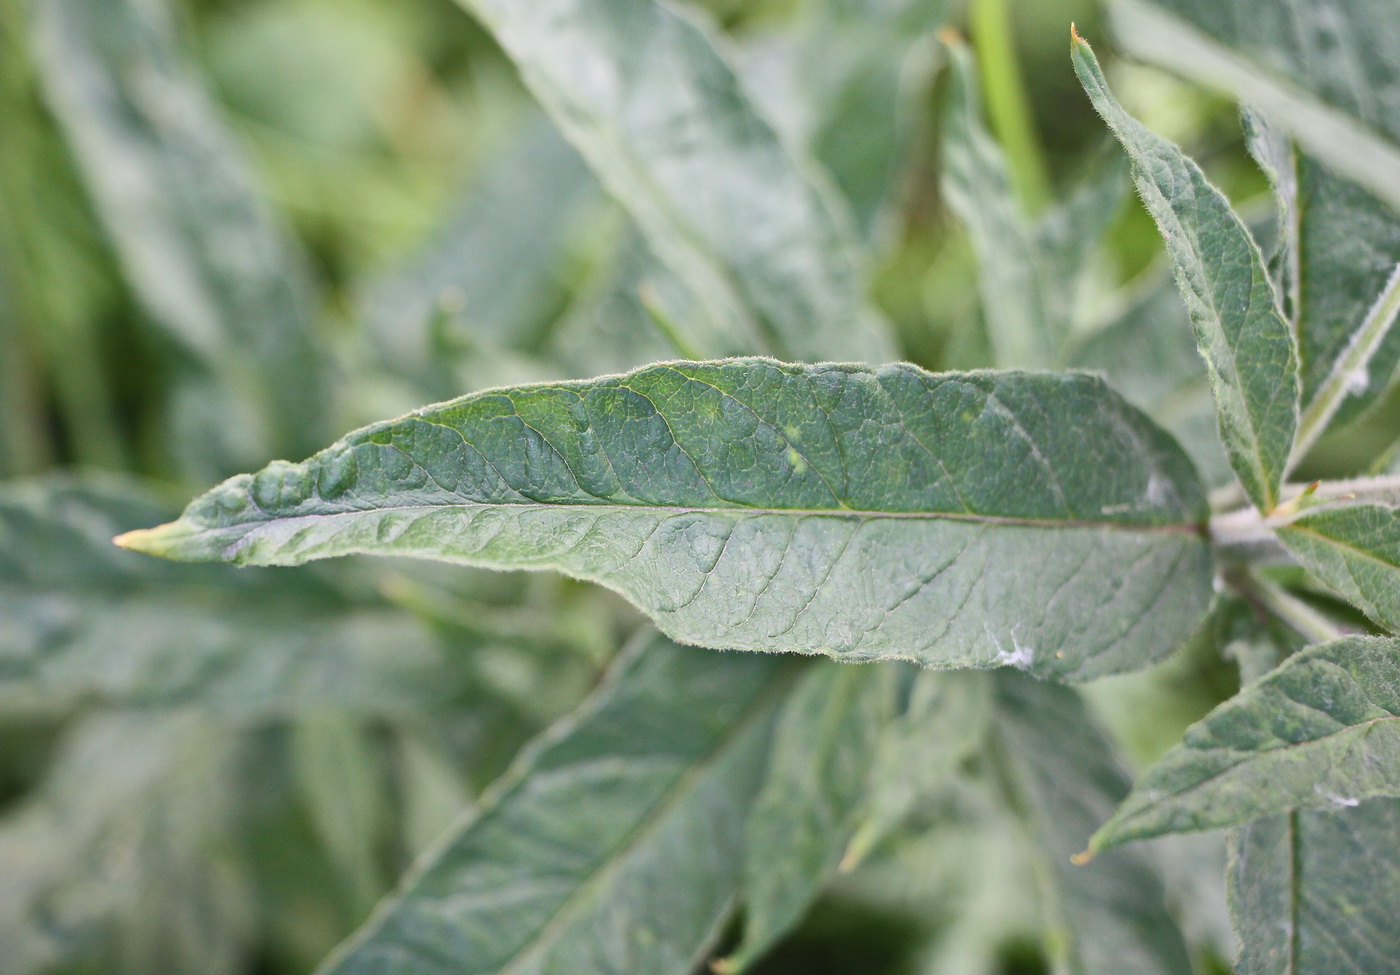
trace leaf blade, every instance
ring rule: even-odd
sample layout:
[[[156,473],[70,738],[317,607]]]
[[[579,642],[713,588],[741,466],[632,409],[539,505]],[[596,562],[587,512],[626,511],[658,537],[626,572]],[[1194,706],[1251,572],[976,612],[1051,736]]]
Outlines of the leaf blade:
[[[1387,638],[1349,637],[1303,650],[1217,708],[1188,731],[1184,742],[1141,776],[1132,793],[1094,837],[1091,849],[1105,849],[1126,841],[1174,832],[1238,825],[1258,817],[1292,809],[1338,809],[1375,796],[1400,795],[1400,700],[1394,692],[1400,677],[1400,645]]]
[[[1304,510],[1300,515],[1275,530],[1279,540],[1316,576],[1382,626],[1400,633],[1400,514],[1393,505],[1382,503],[1350,503],[1342,502]]]
[[[1255,505],[1267,512],[1276,506],[1298,423],[1298,360],[1293,332],[1280,314],[1272,285],[1257,245],[1225,199],[1178,148],[1143,127],[1117,104],[1089,46],[1077,37],[1073,46],[1074,67],[1084,88],[1131,158],[1140,195],[1162,231],[1212,380],[1222,437],[1232,464]]]
[[[937,666],[1023,665],[1044,674],[1081,676],[1139,663],[1170,648],[1171,638],[1148,620],[1198,616],[1208,597],[1202,490],[1180,448],[1091,376],[1005,373],[929,374],[910,366],[787,366],[767,359],[660,364],[621,376],[487,392],[356,432],[302,466],[281,464],[228,482],[191,506],[179,522],[122,539],[126,546],[174,558],[286,564],[356,551],[421,555],[499,568],[551,568],[606,585],[628,597],[678,640],[712,647],[826,652],[854,659],[912,659]],[[1016,571],[1029,558],[1037,573]]]

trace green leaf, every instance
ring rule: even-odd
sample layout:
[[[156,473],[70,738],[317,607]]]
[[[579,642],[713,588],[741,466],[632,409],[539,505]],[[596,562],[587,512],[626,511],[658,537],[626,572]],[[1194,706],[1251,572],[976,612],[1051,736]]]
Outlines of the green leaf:
[[[761,776],[776,700],[786,681],[776,660],[746,655],[715,655],[676,646],[655,635],[643,635],[623,656],[595,698],[528,748],[467,821],[443,839],[393,897],[321,967],[323,975],[531,972],[575,975],[690,974],[713,944],[737,897],[743,851],[743,823]]]
[[[1298,461],[1330,425],[1346,422],[1373,404],[1385,391],[1400,360],[1400,328],[1394,327],[1400,307],[1400,217],[1363,188],[1338,176],[1315,159],[1297,151],[1284,133],[1252,113],[1245,113],[1251,148],[1274,184],[1280,204],[1283,248],[1281,255],[1288,305],[1298,338],[1302,384],[1301,416],[1293,460]]]
[[[1184,975],[1191,970],[1184,941],[1165,906],[1162,883],[1145,851],[1115,850],[1081,866],[1070,862],[1095,827],[1128,789],[1128,780],[1075,690],[1042,683],[1005,671],[997,677],[997,707],[991,724],[999,740],[998,756],[1010,795],[1037,841],[1055,971],[1073,975],[1114,975],[1124,972]]]
[[[162,3],[136,3],[131,0],[50,0],[37,7],[42,70],[51,106],[64,130],[141,304],[185,365],[172,409],[180,458],[199,477],[218,476],[278,454],[300,456],[324,439],[329,422],[328,397],[312,335],[317,301],[303,257],[258,194],[241,153],[224,128],[218,112],[178,50],[168,11]]]
[[[77,721],[64,733],[43,781],[0,821],[0,861],[5,864],[4,890],[0,900],[0,974],[6,975],[99,971],[116,975],[232,975],[246,970],[258,905],[247,879],[229,854],[229,840],[238,830],[240,739],[202,715],[188,712],[101,714]]]
[[[120,539],[125,547],[176,559],[288,565],[353,552],[426,556],[493,568],[550,568],[604,584],[628,597],[677,640],[718,648],[819,652],[851,659],[905,659],[939,667],[1017,665],[1040,674],[1079,679],[1141,665],[1171,649],[1210,599],[1208,555],[1200,531],[1205,502],[1190,463],[1172,441],[1092,376],[1006,373],[929,374],[912,366],[794,365],[751,359],[655,365],[620,377],[483,392],[353,433],[304,464],[279,464],[229,481],[192,504],[178,522]]]
[[[492,33],[520,69],[523,80],[593,168],[607,190],[625,206],[658,256],[695,291],[714,321],[732,323],[730,354],[763,351],[798,359],[890,359],[896,354],[888,326],[863,302],[864,274],[854,232],[830,192],[800,164],[749,100],[730,65],[720,56],[706,28],[668,5],[646,0],[538,0],[525,6],[509,0],[461,0]]]
[[[1095,106],[1127,150],[1139,192],[1164,237],[1212,381],[1224,448],[1254,505],[1267,512],[1276,507],[1298,420],[1298,362],[1293,333],[1282,317],[1258,246],[1223,196],[1176,146],[1151,132],[1126,113],[1113,98],[1089,45],[1076,38],[1073,51],[1074,68]]]
[[[223,567],[165,565],[120,552],[110,544],[112,534],[169,514],[173,508],[126,482],[52,480],[0,490],[0,703],[12,712],[61,710],[86,702],[148,707],[196,704],[207,710],[245,716],[284,714],[320,704],[386,714],[443,703],[462,693],[470,678],[445,647],[411,616],[380,603],[351,601],[311,576],[277,572],[260,578]]]
[[[1400,514],[1394,504],[1341,501],[1308,509],[1275,530],[1279,540],[1315,575],[1379,624],[1400,633]]]
[[[1094,837],[1091,849],[1104,849],[1126,841],[1175,832],[1238,825],[1260,816],[1296,808],[1339,809],[1371,797],[1400,795],[1400,643],[1385,638],[1349,637],[1303,650],[1220,706],[1187,731],[1184,741],[1140,777],[1129,797]]]
[[[1258,820],[1232,833],[1229,879],[1231,916],[1243,946],[1235,971],[1241,975],[1380,975],[1393,971],[1400,952],[1400,930],[1394,922],[1400,915],[1400,850],[1394,839],[1400,832],[1400,801],[1384,798],[1332,813],[1298,812]]]
[[[980,731],[986,703],[985,684],[951,675],[891,666],[860,667],[825,662],[813,668],[786,701],[778,721],[768,773],[748,825],[745,867],[745,923],[743,943],[721,966],[725,972],[744,971],[794,927],[838,869],[848,870],[920,799],[929,795]]]
[[[1348,0],[1344,3],[1324,3],[1313,0],[1244,0],[1226,4],[1214,0],[1115,0],[1110,8],[1117,38],[1130,53],[1203,83],[1228,90],[1242,102],[1256,108],[1273,123],[1287,128],[1307,151],[1400,210],[1400,105],[1395,94],[1394,79],[1400,75],[1400,19],[1391,0]]]
[[[1176,438],[1191,457],[1204,482],[1213,489],[1233,482],[1234,475],[1222,446],[1207,374],[1192,336],[1187,310],[1170,276],[1150,271],[1147,280],[1141,283],[1122,311],[1101,327],[1081,337],[1065,356],[1071,365],[1102,374],[1129,402],[1141,409]]]

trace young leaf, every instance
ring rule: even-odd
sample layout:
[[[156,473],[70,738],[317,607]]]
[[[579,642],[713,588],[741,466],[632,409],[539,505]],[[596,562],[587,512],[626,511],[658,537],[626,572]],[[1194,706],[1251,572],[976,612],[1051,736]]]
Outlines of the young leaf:
[[[654,365],[623,376],[484,392],[355,432],[302,465],[281,464],[231,480],[191,505],[178,522],[120,539],[126,547],[175,559],[288,565],[353,552],[418,555],[494,568],[551,568],[604,584],[625,595],[680,641],[720,648],[818,652],[855,659],[906,659],[938,667],[1016,665],[1044,675],[1080,679],[1144,664],[1174,647],[1203,611],[1210,592],[1201,488],[1181,449],[1093,376],[987,372],[936,375],[909,366],[795,365],[751,359]]]
[[[1400,27],[1392,0],[1349,0],[1345,3],[1322,3],[1308,0],[1116,0],[1110,6],[1116,36],[1130,53],[1210,85],[1223,88],[1279,125],[1286,126],[1305,149],[1400,211],[1400,114],[1393,81],[1400,73]]]
[[[1400,914],[1400,849],[1394,839],[1400,832],[1400,800],[1380,799],[1331,813],[1302,811],[1260,819],[1232,832],[1228,874],[1231,917],[1243,945],[1236,969],[1239,975],[1380,975],[1393,971],[1400,952],[1400,929],[1394,921]]]
[[[329,418],[327,393],[312,335],[317,301],[303,257],[259,196],[249,172],[207,94],[182,59],[166,5],[125,0],[54,0],[37,6],[44,79],[54,113],[63,126],[136,293],[151,318],[192,369],[182,380],[174,416],[184,461],[205,478],[280,454],[300,456],[324,440]]]
[[[1100,850],[1131,840],[1180,831],[1207,829],[1244,823],[1254,818],[1295,808],[1345,808],[1370,797],[1400,794],[1400,642],[1385,638],[1349,637],[1303,650],[1217,708],[1188,731],[1183,742],[1142,775],[1130,795],[1093,839],[1091,849]]]
[[[1393,504],[1340,502],[1308,510],[1275,530],[1279,540],[1315,575],[1379,624],[1400,633],[1400,513]]]
[[[699,23],[655,0],[539,0],[523,5],[512,0],[461,0],[488,28],[519,67],[523,80],[590,164],[604,185],[628,210],[659,257],[689,285],[717,321],[748,322],[747,338],[726,353],[765,351],[797,359],[889,359],[896,353],[888,327],[863,301],[863,272],[853,231],[825,189],[795,160],[768,122],[754,109],[733,71]]]
[[[787,933],[800,919],[838,868],[849,869],[920,799],[929,795],[980,731],[986,704],[985,683],[958,675],[888,666],[864,668],[825,662],[811,669],[784,705],[777,724],[768,773],[748,825],[744,883],[745,921],[743,944],[721,965],[725,972],[743,971]]]
[[[57,710],[88,702],[137,707],[169,707],[193,704],[209,711],[246,716],[278,716],[320,704],[385,715],[448,702],[469,688],[470,676],[445,646],[409,615],[379,603],[352,602],[312,577],[277,573],[261,579],[219,567],[167,566],[118,551],[109,544],[112,533],[164,516],[172,509],[136,487],[113,481],[81,483],[55,479],[0,491],[0,703],[13,710]]]
[[[553,972],[575,975],[690,974],[718,935],[738,892],[746,811],[757,789],[777,697],[786,682],[777,660],[746,655],[715,655],[676,646],[655,635],[644,635],[625,653],[602,688],[582,710],[536,740],[466,822],[447,835],[403,885],[320,969],[322,975]]]
[[[997,676],[997,705],[992,725],[1001,741],[1000,755],[1010,794],[1038,843],[1057,970],[1072,975],[1116,975],[1123,972],[1180,975],[1191,970],[1185,944],[1165,905],[1161,881],[1145,851],[1119,849],[1080,866],[1070,862],[1096,825],[1127,790],[1128,781],[1075,690],[1040,683],[1021,675],[1004,673]]]
[[[1266,513],[1276,507],[1298,420],[1298,363],[1293,333],[1282,317],[1261,253],[1248,231],[1221,194],[1177,147],[1148,130],[1125,112],[1114,99],[1090,47],[1076,36],[1073,51],[1074,68],[1095,106],[1127,150],[1139,192],[1165,238],[1211,379],[1223,442],[1235,470],[1253,503]]]

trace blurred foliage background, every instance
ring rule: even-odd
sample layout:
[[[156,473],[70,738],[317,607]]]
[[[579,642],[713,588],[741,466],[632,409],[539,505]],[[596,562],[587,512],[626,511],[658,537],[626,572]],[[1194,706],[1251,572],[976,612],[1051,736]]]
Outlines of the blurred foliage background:
[[[679,353],[665,324],[685,303],[628,224],[533,103],[488,35],[449,0],[0,0],[0,473],[5,477],[0,542],[0,972],[308,972],[536,732],[584,696],[639,618],[612,597],[554,577],[499,576],[398,563],[255,574],[155,565],[104,547],[113,532],[158,523],[215,480],[281,456],[300,458],[352,427],[490,384],[593,374]],[[1109,138],[1075,81],[1066,52],[1070,21],[1103,52],[1123,101],[1150,126],[1183,144],[1244,210],[1267,216],[1266,183],[1245,153],[1235,107],[1157,71],[1116,60],[1094,0],[972,0],[971,9],[934,4],[902,32],[878,21],[883,4],[834,0],[704,0],[754,96],[789,136],[812,146],[846,196],[875,256],[872,294],[897,325],[906,357],[932,370],[986,362],[973,248],[944,203],[939,133],[944,82],[939,26],[965,33],[979,57],[986,103],[1024,209],[1034,214],[1103,164]],[[766,973],[1044,972],[1029,869],[1012,830],[971,786],[956,789],[830,894],[795,937],[757,970]],[[1097,684],[1090,696],[1133,760],[1148,761],[1235,684],[1235,673],[1211,653],[1188,652],[1148,673]],[[1104,316],[1140,276],[1160,273],[1160,241],[1140,206],[1123,206],[1094,259]],[[1316,452],[1315,472],[1351,471],[1382,446],[1396,419],[1393,407]],[[894,72],[850,73],[865,85],[821,91],[831,65],[863,57]],[[16,619],[37,613],[53,656],[34,667]],[[63,595],[20,605],[22,587],[42,584]],[[204,671],[188,673],[192,645]]]

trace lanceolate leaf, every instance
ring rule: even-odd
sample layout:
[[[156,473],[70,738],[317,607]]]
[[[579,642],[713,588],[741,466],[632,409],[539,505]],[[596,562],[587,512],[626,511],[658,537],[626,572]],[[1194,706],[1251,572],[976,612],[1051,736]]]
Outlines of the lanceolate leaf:
[[[537,0],[526,5],[510,0],[461,0],[484,23],[519,67],[524,81],[594,169],[603,184],[631,213],[658,256],[688,283],[716,320],[740,323],[730,353],[764,351],[799,359],[889,359],[895,351],[888,327],[863,301],[863,276],[853,230],[822,186],[798,163],[751,104],[734,73],[699,23],[654,0]]]
[[[1348,0],[1344,3],[1295,0],[1117,0],[1110,7],[1119,40],[1135,55],[1205,83],[1227,89],[1279,125],[1286,126],[1307,150],[1400,210],[1400,98],[1394,80],[1400,73],[1400,23],[1392,0]]]
[[[321,969],[322,975],[431,975],[463,972],[568,975],[690,975],[720,932],[738,892],[746,812],[759,783],[776,700],[785,684],[784,669],[772,658],[707,654],[647,634],[626,652],[603,688],[577,715],[552,729],[530,746],[471,818],[443,839],[405,884]]]
[[[216,567],[166,566],[117,551],[110,544],[111,533],[159,518],[173,509],[138,489],[109,482],[85,484],[53,480],[0,491],[0,702],[12,709],[60,709],[84,702],[137,706],[199,705],[205,709],[241,715],[283,714],[320,704],[387,714],[447,701],[470,685],[468,675],[445,646],[409,615],[381,604],[356,604],[313,579],[278,573],[261,578]]]
[[[745,871],[744,943],[721,965],[724,971],[741,971],[769,949],[797,923],[838,869],[849,869],[920,800],[928,797],[981,732],[988,696],[981,675],[956,675],[895,666],[859,667],[827,662],[811,669],[786,702],[778,722],[768,773],[748,826]]]
[[[329,415],[321,369],[311,340],[316,301],[302,257],[259,197],[247,168],[206,94],[183,61],[165,4],[114,0],[46,0],[38,6],[44,77],[54,111],[64,128],[139,299],[155,323],[192,368],[179,392],[175,418],[183,442],[176,447],[203,477],[283,453],[299,455],[323,441]]]
[[[1349,637],[1302,651],[1219,707],[1188,731],[1183,742],[1141,776],[1130,796],[1094,837],[1093,849],[1103,849],[1125,841],[1179,831],[1236,825],[1260,816],[1296,808],[1347,808],[1374,796],[1400,796],[1400,642],[1375,637]]]
[[[281,464],[231,480],[194,503],[178,522],[121,539],[130,548],[177,559],[284,565],[355,552],[428,556],[496,568],[553,568],[612,587],[632,600],[678,640],[719,648],[819,652],[855,659],[901,658],[939,667],[1017,665],[1041,674],[1077,679],[1141,665],[1174,647],[1209,601],[1209,562],[1199,530],[1205,503],[1190,463],[1170,439],[1092,376],[1007,373],[930,374],[911,366],[795,366],[750,359],[654,365],[623,376],[480,393],[354,433],[302,465]]]
[[[1394,840],[1400,833],[1400,800],[1378,799],[1336,812],[1299,812],[1259,819],[1233,833],[1228,874],[1231,915],[1243,947],[1235,970],[1241,975],[1383,975],[1393,971],[1400,952],[1400,882],[1400,847]]]
[[[1341,502],[1306,511],[1277,530],[1278,539],[1316,576],[1384,627],[1400,633],[1400,513],[1393,504]]]
[[[1183,975],[1191,970],[1183,937],[1166,910],[1161,881],[1145,851],[1116,850],[1080,867],[1070,861],[1097,824],[1126,792],[1129,782],[1075,690],[1036,682],[1020,674],[998,674],[997,706],[992,725],[1001,743],[1000,754],[1008,789],[1038,843],[1055,969],[1068,975],[1116,975],[1123,972]]]
[[[1293,333],[1282,317],[1263,259],[1252,237],[1221,194],[1177,147],[1151,132],[1126,113],[1113,98],[1089,45],[1076,37],[1073,53],[1075,69],[1096,107],[1127,150],[1139,192],[1162,232],[1212,380],[1223,441],[1233,465],[1253,503],[1266,512],[1278,504],[1280,484],[1292,449],[1298,418],[1298,362]]]

